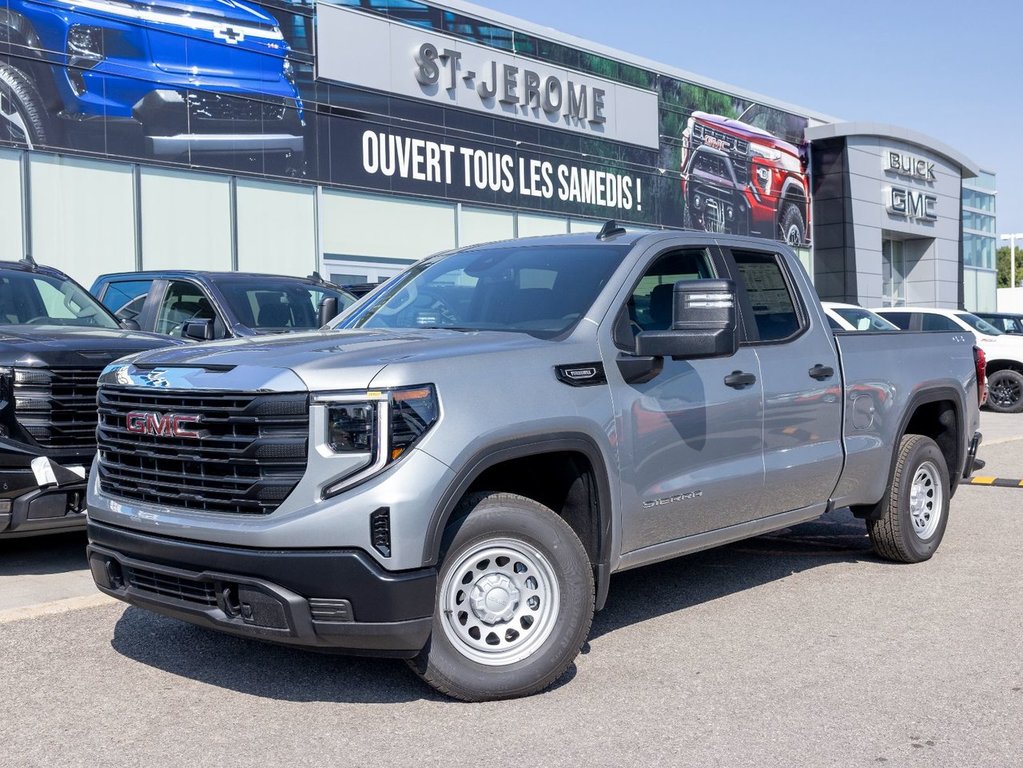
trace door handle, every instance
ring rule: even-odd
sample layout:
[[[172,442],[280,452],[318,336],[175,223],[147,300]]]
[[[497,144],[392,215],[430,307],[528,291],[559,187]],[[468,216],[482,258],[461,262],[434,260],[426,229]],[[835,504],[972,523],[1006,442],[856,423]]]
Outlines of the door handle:
[[[742,372],[737,370],[724,377],[724,382],[727,386],[739,389],[756,383],[756,376],[751,373]]]
[[[834,369],[829,366],[825,366],[821,364],[815,364],[808,372],[810,377],[816,380],[821,381],[831,378],[834,374]]]

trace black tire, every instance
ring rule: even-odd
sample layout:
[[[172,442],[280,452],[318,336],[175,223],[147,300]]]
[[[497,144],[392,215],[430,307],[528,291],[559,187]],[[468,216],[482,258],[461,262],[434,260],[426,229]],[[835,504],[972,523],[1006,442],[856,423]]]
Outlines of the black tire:
[[[943,454],[932,439],[919,435],[906,435],[901,439],[893,475],[888,489],[880,504],[881,517],[867,522],[869,536],[875,552],[882,558],[899,562],[914,563],[929,559],[940,545],[947,523],[950,492],[949,474]],[[918,485],[914,499],[914,484]]]
[[[1006,369],[995,372],[988,376],[988,391],[987,406],[993,411],[1001,413],[1018,413],[1023,411],[1023,373],[1010,369]]]
[[[779,219],[780,239],[790,246],[796,247],[804,245],[806,228],[805,218],[800,206],[793,202],[787,202]]]
[[[49,136],[49,123],[41,95],[32,80],[20,70],[8,64],[0,64],[0,137],[19,146],[30,148],[47,145]]]
[[[594,609],[593,573],[586,552],[573,530],[550,509],[530,499],[506,492],[470,495],[460,504],[446,538],[450,538],[440,570],[432,635],[421,653],[408,663],[419,676],[441,693],[466,701],[485,701],[531,695],[546,689],[567,671],[588,635]],[[545,600],[551,596],[556,582],[557,599]]]

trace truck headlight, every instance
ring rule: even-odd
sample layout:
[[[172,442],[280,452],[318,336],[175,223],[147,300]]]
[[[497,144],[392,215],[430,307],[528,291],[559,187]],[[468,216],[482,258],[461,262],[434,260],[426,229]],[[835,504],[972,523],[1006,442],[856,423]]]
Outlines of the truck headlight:
[[[430,383],[406,388],[355,393],[320,394],[314,397],[314,403],[326,405],[326,433],[321,443],[331,454],[350,457],[351,465],[344,474],[324,489],[323,496],[328,497],[372,476],[405,454],[439,419],[439,406],[435,389]]]
[[[782,152],[779,150],[774,148],[763,146],[752,142],[749,144],[750,154],[762,157],[771,162],[776,162],[782,159]]]
[[[334,453],[375,453],[375,423],[376,409],[374,403],[364,402],[329,406],[328,411],[328,431],[326,444]]]

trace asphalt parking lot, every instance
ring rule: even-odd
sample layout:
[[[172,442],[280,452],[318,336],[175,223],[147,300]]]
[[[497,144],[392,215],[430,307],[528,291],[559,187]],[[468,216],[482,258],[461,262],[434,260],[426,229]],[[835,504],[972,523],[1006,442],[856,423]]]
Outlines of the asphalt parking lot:
[[[776,534],[615,576],[607,609],[596,617],[588,643],[567,677],[554,690],[527,700],[476,705],[454,703],[436,695],[396,661],[325,656],[226,637],[116,603],[96,594],[84,568],[83,535],[0,542],[0,766],[107,765],[624,765],[1023,765],[1023,581],[1019,550],[1023,534],[1023,489],[968,486],[957,493],[943,546],[930,562],[912,566],[885,563],[873,557],[862,524],[844,511]],[[1023,416],[983,415],[985,475],[1023,476]]]

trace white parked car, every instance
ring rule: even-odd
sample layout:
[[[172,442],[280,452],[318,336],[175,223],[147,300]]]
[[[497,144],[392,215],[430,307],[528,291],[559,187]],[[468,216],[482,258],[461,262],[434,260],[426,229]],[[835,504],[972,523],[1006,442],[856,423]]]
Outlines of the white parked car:
[[[903,330],[969,331],[974,334],[977,344],[985,354],[987,362],[988,394],[987,405],[992,410],[1005,413],[1017,413],[1023,410],[1023,336],[1004,333],[990,323],[966,311],[915,307],[892,307],[873,310]]]
[[[897,326],[872,311],[854,304],[849,304],[833,302],[821,302],[825,313],[834,330],[865,331],[887,331],[900,330]]]

